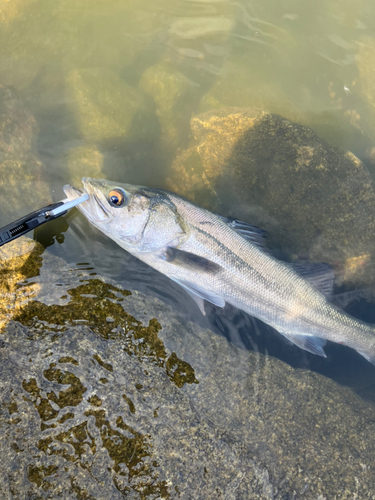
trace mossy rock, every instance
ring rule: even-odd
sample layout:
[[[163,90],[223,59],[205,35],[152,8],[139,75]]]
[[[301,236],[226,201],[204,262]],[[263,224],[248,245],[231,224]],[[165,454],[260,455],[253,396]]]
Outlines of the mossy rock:
[[[15,0],[11,2],[6,0],[2,0],[0,4],[0,23],[6,25],[15,18],[18,17],[28,4],[29,4],[36,0]]]
[[[95,145],[86,145],[70,149],[69,151],[68,158],[68,166],[70,173],[70,180],[73,185],[80,185],[82,177],[87,177],[100,178],[104,177],[102,169],[103,167],[103,155],[97,148]]]
[[[270,60],[266,66],[263,59],[258,60],[247,54],[231,55],[224,63],[216,80],[212,86],[200,101],[199,112],[206,112],[227,107],[243,107],[256,108],[280,115],[292,121],[311,128],[329,142],[337,146],[347,148],[356,148],[356,152],[366,149],[370,142],[363,120],[361,121],[357,111],[344,109],[342,95],[346,96],[341,87],[334,92],[329,85],[325,95],[319,95],[319,101],[314,102],[308,90],[310,82],[289,82],[285,75],[278,81],[270,68]],[[293,57],[293,52],[289,46],[288,51],[288,58]],[[275,64],[281,64],[278,59]]]
[[[183,196],[201,206],[209,210],[216,212],[220,211],[220,201],[213,186],[205,173],[200,156],[197,150],[197,146],[194,142],[188,149],[184,150],[177,155],[172,164],[166,182],[167,188],[171,191]]]
[[[157,299],[128,291],[97,277],[91,277],[81,269],[75,270],[46,254],[38,279],[36,293],[17,310],[0,335],[1,376],[0,410],[1,430],[0,492],[5,499],[10,490],[13,496],[53,499],[59,496],[69,499],[130,498],[145,500],[149,498],[177,499],[184,496],[193,500],[225,497],[237,500],[303,497],[307,500],[323,498],[370,498],[375,488],[374,476],[371,472],[375,444],[373,407],[347,389],[320,375],[292,368],[275,359],[236,348],[224,339],[185,320]]]
[[[202,113],[231,106],[232,107],[249,107],[253,108],[266,109],[273,113],[277,113],[295,121],[299,121],[303,115],[277,85],[268,81],[267,75],[264,75],[261,69],[253,66],[247,58],[240,55],[241,56],[232,56],[225,61],[215,82],[206,94],[202,97],[199,110]]]
[[[11,242],[7,243],[0,248],[0,327],[3,327],[24,303],[29,295],[38,289],[36,285],[28,285],[20,286],[20,283],[27,279],[38,275],[42,262],[41,255],[43,251],[42,245],[26,237],[21,237]]]
[[[15,0],[10,2],[2,1],[3,6],[0,11],[0,21],[4,20],[0,36],[0,55],[2,59],[0,70],[0,80],[3,84],[15,86],[18,90],[27,88],[44,68],[48,64],[64,62],[69,68],[82,67],[104,67],[117,71],[132,63],[139,53],[146,49],[137,37],[153,33],[158,29],[160,22],[154,11],[145,0],[111,1],[97,0],[90,2],[69,0],[55,4],[45,0]],[[161,9],[165,0],[157,4]]]
[[[369,161],[373,172],[375,167],[375,143],[374,139],[375,129],[375,38],[363,37],[357,42],[358,50],[356,57],[356,63],[359,75],[356,83],[355,92],[360,95],[364,102],[359,114],[352,110],[352,119],[356,118],[362,127],[366,129],[366,133],[370,136],[370,146],[367,151]]]
[[[129,86],[115,73],[103,68],[89,68],[91,69],[72,70],[67,77],[67,89],[68,105],[75,116],[79,132],[87,141],[98,142],[109,140],[146,137],[149,131],[144,113],[146,109],[143,94],[138,90]]]
[[[358,44],[358,52],[356,60],[360,78],[359,82],[362,94],[370,105],[375,113],[375,39],[367,37],[361,40]]]
[[[372,180],[364,164],[351,153],[330,145],[318,137],[311,129],[292,122],[280,116],[253,109],[226,108],[194,117],[190,122],[195,141],[190,150],[190,158],[194,158],[194,168],[184,159],[179,163],[175,174],[171,174],[170,183],[189,197],[189,186],[194,187],[196,200],[208,187],[216,194],[220,201],[219,209],[221,213],[244,219],[268,229],[271,244],[281,245],[289,255],[308,257],[313,260],[327,262],[334,266],[337,272],[338,281],[357,286],[374,286],[373,273],[375,266],[375,193]]]
[[[1,225],[8,223],[37,208],[35,202],[46,205],[51,202],[49,188],[43,176],[45,172],[44,167],[38,157],[36,146],[39,130],[34,116],[27,108],[15,90],[8,87],[0,87],[0,170],[1,174],[0,183],[0,197],[2,201],[0,220]]]
[[[39,130],[37,123],[34,116],[27,108],[18,94],[13,88],[0,86],[0,162],[9,159],[21,159],[28,157],[36,152],[36,141],[38,136]]]
[[[148,68],[143,74],[139,83],[139,88],[152,98],[156,106],[156,113],[161,125],[161,132],[165,143],[172,147],[177,145],[181,139],[186,128],[188,128],[190,118],[189,113],[194,95],[194,89],[188,78],[179,71],[169,61],[164,61]]]

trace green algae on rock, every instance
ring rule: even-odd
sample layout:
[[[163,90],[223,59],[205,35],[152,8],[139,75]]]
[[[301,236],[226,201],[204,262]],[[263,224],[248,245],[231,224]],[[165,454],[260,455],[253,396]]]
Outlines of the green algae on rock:
[[[67,499],[98,499],[104,496],[119,500],[125,496],[141,500],[163,498],[222,498],[266,500],[299,497],[309,500],[338,497],[349,500],[355,495],[370,499],[375,487],[371,466],[375,450],[373,408],[346,389],[319,375],[293,369],[278,360],[235,348],[224,339],[181,318],[156,299],[129,292],[95,278],[69,291],[70,301],[63,305],[45,305],[37,299],[43,297],[43,289],[17,313],[17,321],[11,321],[2,332],[0,354],[1,377],[0,406],[1,439],[0,492],[5,499],[7,495],[52,499],[61,496]],[[109,324],[106,319],[109,315],[115,320]]]
[[[190,147],[196,151],[196,170],[205,173],[201,177],[201,189],[207,190],[207,182],[221,201],[219,212],[247,220],[269,230],[270,242],[280,244],[291,255],[308,255],[312,260],[330,263],[340,272],[339,280],[351,285],[373,286],[372,271],[375,267],[375,193],[372,180],[364,164],[351,153],[330,145],[321,139],[310,129],[289,121],[283,117],[254,109],[225,108],[193,117],[191,127],[196,142]],[[189,179],[191,168],[182,161],[177,172],[170,177],[170,183],[176,187],[177,192],[189,196]],[[258,207],[268,216],[259,215],[254,209],[254,218],[249,218],[253,206]],[[193,176],[190,185],[194,188],[200,182]],[[270,218],[274,221],[268,225]]]
[[[20,287],[19,283],[38,274],[42,261],[41,255],[44,249],[40,244],[25,237],[21,237],[5,245],[0,248],[0,329],[4,326],[20,307],[26,303],[30,296],[36,293],[37,289],[37,285],[24,286]]]
[[[136,356],[141,362],[145,359],[152,360],[158,367],[164,367],[169,378],[178,387],[182,387],[186,383],[198,383],[193,370],[187,363],[179,359],[174,352],[168,355],[163,344],[158,335],[161,327],[156,319],[151,319],[147,328],[141,322],[125,312],[121,304],[122,297],[132,295],[128,291],[116,289],[113,285],[108,284],[98,279],[91,279],[89,282],[67,292],[72,297],[67,305],[46,305],[34,300],[29,301],[22,309],[14,315],[13,319],[27,326],[36,338],[46,332],[57,331],[61,334],[77,321],[86,321],[96,333],[105,339],[117,338],[123,350],[130,356]],[[61,383],[71,385],[71,389],[61,393],[58,398],[54,393],[51,400],[60,407],[65,407],[68,403],[75,406],[72,402],[76,396],[80,399],[82,390],[80,383],[72,374],[55,368],[56,364],[52,363],[44,373],[44,377],[50,380],[57,380]],[[103,367],[109,371],[113,371],[113,367],[101,359],[99,355],[94,355],[94,359]],[[65,356],[58,361],[64,363],[72,358]],[[115,321],[108,323],[107,317],[112,317]],[[76,359],[74,364],[78,364]]]
[[[47,437],[41,437],[36,444],[42,454],[41,459],[45,456],[61,458],[76,465],[92,472],[92,459],[86,457],[87,453],[93,457],[107,449],[109,459],[114,461],[109,478],[113,492],[113,498],[117,498],[116,493],[138,495],[133,498],[170,498],[165,480],[159,480],[159,463],[153,455],[153,446],[151,436],[142,434],[126,423],[126,413],[136,413],[134,402],[125,394],[116,394],[122,399],[116,405],[119,413],[115,423],[108,419],[108,395],[102,384],[103,377],[99,377],[100,391],[92,391],[92,381],[87,385],[91,388],[84,387],[79,377],[84,378],[87,368],[94,365],[94,378],[104,370],[113,374],[114,367],[104,360],[103,350],[94,353],[89,364],[82,362],[79,352],[76,348],[56,357],[52,353],[54,343],[63,340],[77,320],[84,320],[96,333],[95,338],[103,343],[111,339],[117,344],[120,352],[122,346],[127,358],[136,359],[138,364],[164,370],[164,378],[180,389],[186,383],[198,383],[194,376],[194,370],[173,353],[169,356],[157,334],[161,327],[156,320],[150,320],[149,327],[143,327],[140,321],[127,314],[119,302],[131,294],[96,279],[68,292],[73,298],[66,306],[46,306],[33,300],[17,316],[17,320],[30,328],[28,338],[34,344],[47,342],[47,350],[42,349],[41,358],[33,364],[32,353],[27,354],[27,364],[36,371],[34,376],[24,378],[20,384],[24,392],[23,401],[32,404],[37,411],[40,419],[40,433],[47,433]],[[52,484],[59,475],[60,467],[51,464],[41,466],[34,462],[28,468],[28,481],[54,496],[60,488]],[[140,394],[140,401],[149,400],[154,390],[151,379],[146,385],[135,382],[133,390]],[[19,413],[16,401],[12,398],[7,407],[10,415]],[[92,431],[92,417],[98,429],[96,433]],[[77,423],[77,411],[84,420]],[[46,367],[39,372],[37,368],[41,363]],[[110,323],[106,320],[110,314],[114,321]],[[70,364],[70,369],[58,367]],[[113,378],[107,382],[113,388]],[[81,491],[86,491],[85,487],[77,485]],[[64,466],[65,474],[70,466]],[[9,422],[15,422],[16,415]],[[99,410],[91,408],[105,407]],[[141,368],[143,376],[146,372]],[[76,339],[79,343],[80,334]]]

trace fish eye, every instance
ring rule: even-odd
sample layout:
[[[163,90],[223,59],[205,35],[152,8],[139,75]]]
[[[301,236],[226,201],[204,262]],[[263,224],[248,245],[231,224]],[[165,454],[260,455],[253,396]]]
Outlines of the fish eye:
[[[126,195],[124,191],[120,189],[115,189],[110,191],[108,200],[111,205],[115,207],[118,207],[123,206],[126,200]]]

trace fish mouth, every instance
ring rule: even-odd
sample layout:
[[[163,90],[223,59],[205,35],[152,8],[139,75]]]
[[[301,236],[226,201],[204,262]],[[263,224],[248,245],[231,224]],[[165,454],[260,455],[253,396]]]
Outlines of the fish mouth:
[[[107,222],[112,218],[110,213],[106,208],[105,203],[105,197],[102,192],[97,188],[104,187],[104,181],[96,180],[88,178],[82,178],[83,188],[77,188],[70,185],[66,185],[62,188],[69,200],[73,200],[85,194],[89,194],[89,198],[87,201],[80,203],[77,207],[92,224]]]

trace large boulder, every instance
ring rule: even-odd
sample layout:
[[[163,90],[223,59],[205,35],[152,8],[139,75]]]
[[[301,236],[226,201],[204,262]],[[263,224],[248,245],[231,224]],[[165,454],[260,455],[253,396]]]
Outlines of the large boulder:
[[[315,500],[326,498],[370,498],[375,490],[375,477],[372,471],[375,442],[373,407],[346,389],[319,375],[294,369],[275,359],[235,348],[223,338],[188,322],[156,299],[125,290],[96,276],[90,278],[84,267],[73,269],[45,252],[41,268],[22,285],[34,294],[2,329],[0,341],[0,412],[1,434],[0,492],[2,498],[122,499],[171,498],[201,499],[205,498],[258,499],[262,500],[296,498]]]
[[[336,81],[336,76],[330,75],[334,81],[328,82],[325,90],[322,81],[319,82],[319,93],[314,86],[317,79],[310,74],[312,66],[304,74],[303,70],[297,79],[290,72],[285,73],[285,60],[277,53],[283,44],[286,58],[301,57],[301,47],[295,40],[287,38],[290,32],[279,29],[273,25],[268,26],[277,30],[270,38],[279,39],[278,50],[270,51],[270,46],[267,47],[267,57],[261,52],[231,54],[224,62],[216,79],[200,101],[199,112],[202,113],[227,107],[256,108],[268,111],[273,114],[279,114],[292,121],[310,127],[322,137],[332,144],[362,153],[372,142],[360,113],[360,105],[351,93],[346,95],[345,90]]]
[[[280,245],[291,258],[302,257],[333,264],[339,274],[339,282],[361,286],[372,286],[375,257],[375,193],[371,177],[364,164],[352,153],[330,145],[323,140],[311,129],[292,122],[278,115],[252,109],[234,108],[225,108],[195,116],[191,121],[191,128],[196,142],[176,160],[169,181],[170,187],[181,194],[194,198],[199,202],[204,199],[206,206],[218,210],[224,215],[231,215],[262,226],[269,231],[269,241],[276,246]]]

